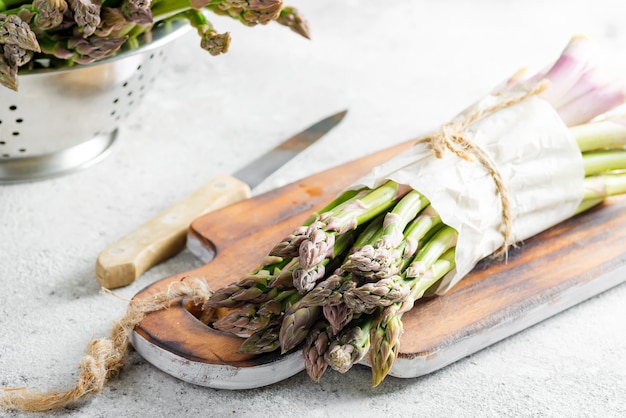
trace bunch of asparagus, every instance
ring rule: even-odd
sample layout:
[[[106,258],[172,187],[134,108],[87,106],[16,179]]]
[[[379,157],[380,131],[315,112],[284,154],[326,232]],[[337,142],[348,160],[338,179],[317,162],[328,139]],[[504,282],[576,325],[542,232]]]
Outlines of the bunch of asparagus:
[[[392,181],[387,181],[378,187],[346,191],[274,247],[258,268],[235,283],[216,290],[204,308],[226,311],[209,325],[244,338],[239,350],[244,353],[265,353],[277,350],[285,353],[298,347],[302,349],[307,372],[317,382],[329,366],[343,374],[362,359],[371,365],[373,386],[380,384],[392,367],[397,356],[402,332],[402,315],[413,307],[415,300],[433,293],[441,279],[455,268],[456,230],[445,224],[427,198],[418,191]],[[525,79],[519,73],[506,82],[501,91],[546,79],[553,85],[543,96],[562,117],[582,152],[585,172],[584,198],[577,212],[583,211],[601,202],[608,196],[626,192],[626,116],[611,116],[607,113],[626,99],[624,91],[610,83],[604,84],[594,80],[595,68],[590,68],[587,56],[588,39],[574,37],[554,65],[541,74]]]
[[[229,51],[230,33],[218,33],[206,16],[209,12],[230,17],[247,26],[261,25],[274,21],[309,39],[308,24],[294,7],[283,7],[282,0],[71,0],[0,0],[0,83],[6,87],[18,91],[18,70],[40,67],[61,67],[91,63],[116,53],[123,44],[135,41],[139,35],[146,33],[157,23],[165,24],[170,19],[187,19],[197,31],[201,39],[200,46],[214,56]]]

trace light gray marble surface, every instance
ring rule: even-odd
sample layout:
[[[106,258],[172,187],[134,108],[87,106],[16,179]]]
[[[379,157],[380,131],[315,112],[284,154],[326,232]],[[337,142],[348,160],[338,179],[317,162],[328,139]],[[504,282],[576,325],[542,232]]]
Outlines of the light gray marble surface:
[[[305,40],[277,25],[249,29],[222,18],[212,19],[219,29],[231,31],[233,40],[229,54],[214,58],[200,50],[192,33],[177,41],[160,79],[131,119],[121,126],[119,140],[109,158],[84,171],[44,181],[0,186],[0,387],[26,387],[43,390],[69,388],[75,382],[77,365],[90,338],[106,336],[111,326],[125,311],[127,302],[100,292],[94,271],[95,258],[103,248],[220,173],[230,173],[291,134],[334,111],[350,109],[342,124],[262,185],[260,192],[415,136],[442,123],[522,66],[540,67],[554,59],[573,34],[583,33],[614,52],[611,63],[626,69],[626,3],[620,0],[569,1],[511,0],[442,1],[292,0],[311,22],[312,41]],[[193,386],[162,373],[133,352],[121,374],[98,395],[49,416],[94,417],[205,417],[466,416],[618,417],[626,415],[626,286],[622,285],[431,375],[414,379],[388,378],[381,386],[371,389],[369,368],[358,366],[345,375],[329,371],[317,385],[304,373],[269,387],[244,391],[216,390]],[[133,284],[116,292],[127,299],[155,280],[199,266],[187,251],[149,271]]]

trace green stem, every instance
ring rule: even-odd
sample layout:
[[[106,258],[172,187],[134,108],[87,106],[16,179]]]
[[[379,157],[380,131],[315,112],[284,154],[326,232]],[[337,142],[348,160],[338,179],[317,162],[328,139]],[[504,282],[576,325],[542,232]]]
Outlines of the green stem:
[[[582,152],[605,149],[623,148],[626,144],[626,126],[612,121],[602,121],[574,126],[569,128],[570,133],[573,135],[577,142],[579,147]]]
[[[209,22],[205,15],[201,12],[197,10],[187,10],[180,15],[184,17],[188,20],[192,27],[196,28],[199,34],[202,35],[208,30],[212,28],[212,26]]]
[[[314,222],[321,214],[332,211],[333,210],[340,205],[352,199],[360,193],[361,193],[366,189],[361,189],[357,190],[347,190],[342,193],[326,206],[320,210],[312,213],[307,221],[303,225],[307,226]]]
[[[152,7],[153,20],[156,22],[180,13],[185,11],[191,9],[190,0],[169,0],[156,3]]]
[[[328,225],[329,229],[335,229],[341,232],[345,226],[352,229],[370,220],[394,206],[399,198],[402,197],[399,193],[399,186],[397,182],[389,181],[374,189],[373,189],[362,195],[357,195],[338,206],[331,212],[331,216],[328,221]]]
[[[442,225],[441,217],[430,206],[420,213],[418,217],[407,226],[404,234],[406,239],[413,239],[419,242],[418,249],[420,248],[424,239],[429,237],[429,234],[434,234],[437,230],[438,227]]]
[[[613,170],[622,170],[626,169],[626,150],[607,150],[605,151],[592,151],[583,153],[583,163],[586,176],[603,173],[606,173]]]
[[[626,193],[626,172],[622,172],[618,173],[613,173],[601,175],[590,176],[585,178],[585,190],[584,201],[591,200],[603,199],[607,197]]]
[[[383,232],[383,228],[382,228],[385,215],[386,214],[382,213],[376,218],[369,222],[360,234],[359,234],[352,247],[353,251],[363,247],[364,246],[373,243],[381,237]]]
[[[383,235],[393,234],[395,230],[403,231],[409,222],[413,220],[422,209],[429,205],[429,201],[420,193],[414,190],[410,190],[394,207],[389,213],[393,216],[387,216],[385,220],[386,225],[384,226]],[[398,217],[395,219],[392,217]]]
[[[448,273],[454,269],[455,265],[455,246],[445,251],[433,264],[430,269],[430,275],[424,275],[413,283],[411,287],[411,298],[415,301],[422,297],[425,293],[430,288]]]
[[[19,10],[20,6],[24,5],[26,8],[30,8],[28,4],[25,0],[0,0],[0,11],[4,14],[16,14],[14,13],[10,13],[9,11],[10,9],[14,9]]]
[[[406,274],[407,278],[418,278],[424,275],[427,270],[449,249],[455,247],[458,234],[454,228],[445,225],[440,229],[438,230],[418,252],[414,259],[406,270]]]

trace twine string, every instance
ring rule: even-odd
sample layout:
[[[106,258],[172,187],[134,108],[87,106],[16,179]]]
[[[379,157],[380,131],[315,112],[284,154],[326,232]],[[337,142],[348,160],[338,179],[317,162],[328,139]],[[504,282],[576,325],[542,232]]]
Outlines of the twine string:
[[[464,160],[468,161],[477,160],[488,172],[493,180],[501,202],[502,210],[502,220],[500,231],[503,238],[503,245],[493,254],[498,255],[507,253],[509,248],[514,244],[513,229],[513,223],[514,217],[511,197],[508,188],[493,159],[481,148],[469,139],[466,132],[468,127],[479,120],[496,112],[522,102],[545,91],[550,85],[545,79],[522,94],[505,99],[483,109],[479,109],[458,122],[449,122],[443,125],[439,131],[421,138],[416,141],[429,143],[436,158],[442,158],[447,150]]]
[[[73,388],[65,391],[56,391],[40,392],[29,390],[25,388],[12,388],[0,389],[6,393],[0,397],[0,408],[33,412],[41,412],[63,407],[71,404],[86,395],[99,393],[109,379],[117,374],[124,364],[130,344],[130,336],[133,330],[149,313],[168,308],[174,300],[182,298],[190,298],[195,305],[202,305],[209,299],[211,292],[206,281],[198,279],[188,280],[183,280],[172,283],[165,291],[156,293],[148,297],[130,301],[126,314],[112,327],[109,338],[92,339],[88,344],[83,358],[78,367],[79,373],[76,384]]]

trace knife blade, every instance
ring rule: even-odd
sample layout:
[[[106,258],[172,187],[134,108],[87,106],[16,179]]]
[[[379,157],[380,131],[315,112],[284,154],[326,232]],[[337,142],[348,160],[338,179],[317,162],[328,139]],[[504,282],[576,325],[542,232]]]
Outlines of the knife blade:
[[[193,220],[209,212],[250,197],[252,189],[259,185],[268,176],[335,127],[346,115],[347,111],[341,111],[316,123],[281,143],[261,156],[247,164],[232,175],[222,175],[215,178],[182,200],[157,215],[152,219],[105,248],[99,255],[96,262],[96,277],[101,286],[108,289],[119,288],[130,284],[148,269],[181,251],[185,246],[187,230]]]

